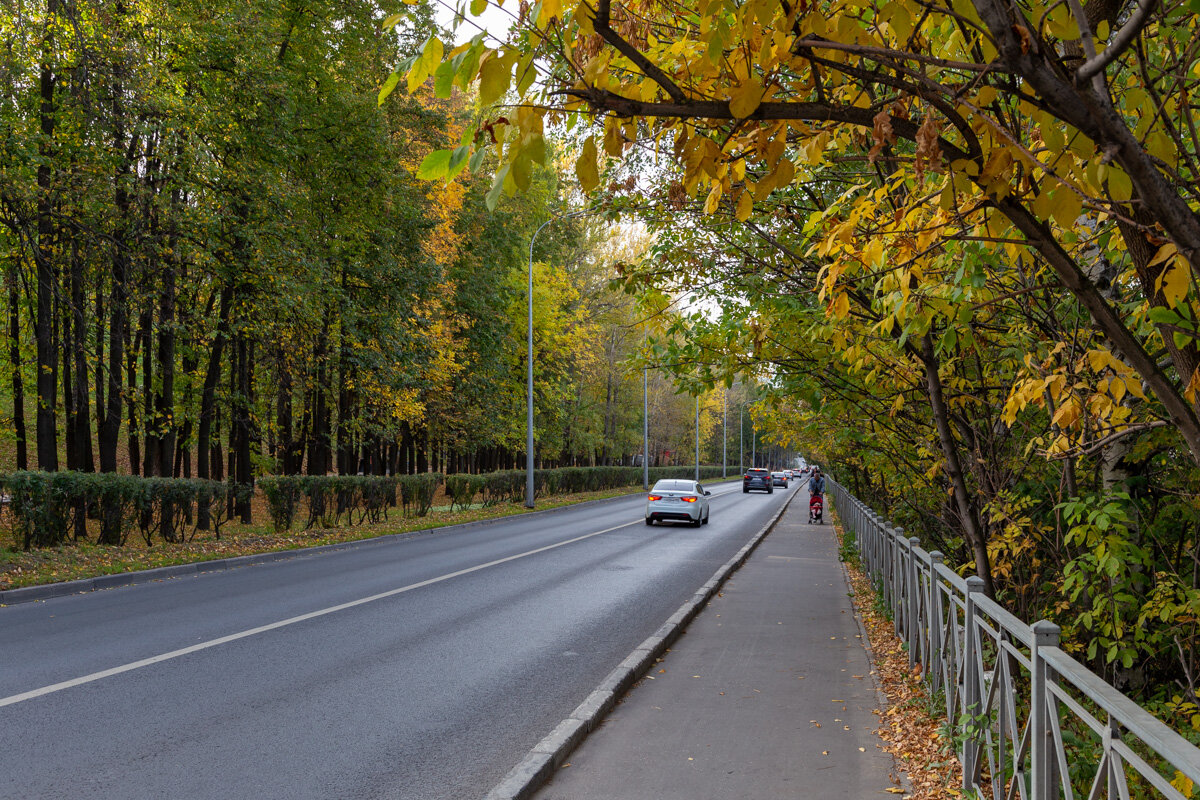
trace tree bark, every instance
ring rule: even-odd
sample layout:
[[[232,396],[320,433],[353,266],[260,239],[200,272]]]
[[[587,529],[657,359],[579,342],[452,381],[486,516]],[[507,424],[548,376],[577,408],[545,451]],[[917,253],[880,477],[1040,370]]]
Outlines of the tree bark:
[[[36,283],[36,312],[35,331],[37,372],[36,442],[39,469],[50,471],[58,471],[58,449],[56,415],[57,383],[56,379],[57,353],[53,333],[53,322],[56,275],[53,242],[54,232],[51,162],[53,158],[52,140],[55,128],[55,112],[54,97],[56,78],[49,62],[53,45],[52,26],[57,20],[59,3],[55,0],[48,0],[45,60],[40,69],[40,130],[42,139],[39,145],[40,163],[37,170],[38,204],[37,243],[35,249]]]
[[[27,437],[26,430],[24,386],[22,371],[20,311],[20,300],[16,262],[14,261],[8,276],[9,330],[9,359],[12,366],[11,389],[12,387],[14,432],[16,439],[16,469],[21,470],[28,470]]]
[[[201,479],[216,478],[210,472],[210,460],[213,455],[213,428],[216,415],[216,391],[220,378],[223,351],[228,335],[228,326],[233,296],[232,285],[223,285],[220,294],[217,328],[210,351],[202,390],[196,448],[197,452],[197,477]],[[202,505],[198,513],[198,528],[207,530],[210,523],[209,509]],[[219,468],[219,451],[215,461]]]
[[[959,454],[944,399],[939,371],[939,361],[935,352],[932,334],[928,331],[922,338],[921,358],[925,368],[927,387],[933,417],[946,464],[945,468],[951,483],[953,500],[960,519],[964,535],[974,557],[977,575],[983,579],[986,593],[990,597],[995,598],[995,592],[985,540],[976,511],[971,502],[967,488]]]

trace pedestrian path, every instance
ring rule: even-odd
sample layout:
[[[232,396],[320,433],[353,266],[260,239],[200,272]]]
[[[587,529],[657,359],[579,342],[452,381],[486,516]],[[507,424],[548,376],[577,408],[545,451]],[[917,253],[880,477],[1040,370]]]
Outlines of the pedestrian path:
[[[801,490],[775,528],[648,675],[640,681],[534,797],[540,800],[713,800],[787,798],[852,800],[856,798],[895,797],[894,764],[876,733],[883,700],[877,690],[863,632],[853,612],[831,524],[807,525],[807,493]]]

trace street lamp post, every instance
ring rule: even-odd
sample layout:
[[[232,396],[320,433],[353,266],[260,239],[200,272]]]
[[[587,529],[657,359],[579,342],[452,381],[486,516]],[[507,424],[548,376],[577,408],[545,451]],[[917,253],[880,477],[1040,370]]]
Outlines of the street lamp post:
[[[699,483],[700,477],[700,398],[697,394],[696,401],[695,428],[695,480]]]
[[[535,507],[534,498],[535,493],[534,476],[534,417],[533,384],[533,260],[534,244],[538,235],[549,223],[593,213],[599,210],[594,208],[581,210],[553,217],[542,223],[531,237],[529,251],[527,294],[527,425],[526,490],[525,507],[531,509]]]
[[[723,391],[723,413],[722,430],[723,434],[722,451],[722,478],[727,479],[727,446],[728,442],[727,429],[728,412],[727,405],[727,391]]]
[[[648,367],[644,367],[643,372],[643,446],[642,450],[643,470],[643,489],[649,491],[648,472],[648,460],[649,456],[648,449]]]

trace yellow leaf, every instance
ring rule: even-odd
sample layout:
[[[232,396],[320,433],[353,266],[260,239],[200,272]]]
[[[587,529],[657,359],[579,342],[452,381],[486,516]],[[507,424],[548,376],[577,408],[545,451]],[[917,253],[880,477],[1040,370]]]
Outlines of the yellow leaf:
[[[1064,229],[1073,229],[1082,209],[1082,199],[1069,187],[1064,185],[1058,187],[1051,192],[1053,203],[1051,213],[1055,221]]]
[[[1174,778],[1171,782],[1172,786],[1177,789],[1186,797],[1190,797],[1195,787],[1194,782],[1181,772],[1177,770]]]
[[[706,200],[703,210],[706,215],[712,214],[718,206],[723,193],[723,188],[720,182],[714,182],[711,190]]]
[[[747,191],[743,191],[738,200],[736,214],[738,221],[745,222],[750,216],[753,210],[753,198],[751,193]]]
[[[1054,425],[1064,428],[1068,427],[1078,420],[1081,410],[1073,398],[1067,400],[1057,411],[1052,421]]]
[[[599,173],[597,163],[597,148],[593,137],[589,137],[585,143],[582,151],[575,165],[576,175],[584,192],[590,192],[599,185]]]
[[[1151,266],[1156,265],[1165,261],[1175,255],[1177,251],[1176,245],[1172,242],[1168,242],[1159,248],[1152,260],[1149,262]]]
[[[762,101],[764,89],[757,76],[752,76],[731,92],[730,105],[730,112],[735,118],[742,119],[750,116],[758,107]]]
[[[1181,255],[1177,254],[1170,265],[1160,278],[1164,299],[1168,306],[1175,307],[1186,297],[1189,288],[1191,274],[1190,267],[1186,259]]]
[[[508,90],[511,80],[511,65],[504,59],[499,57],[492,57],[483,63],[480,69],[479,103],[484,106],[490,105],[500,98]]]

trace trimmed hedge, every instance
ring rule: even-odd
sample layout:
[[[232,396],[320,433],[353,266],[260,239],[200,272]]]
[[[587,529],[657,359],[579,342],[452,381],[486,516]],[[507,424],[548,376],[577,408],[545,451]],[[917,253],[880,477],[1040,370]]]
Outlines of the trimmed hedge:
[[[123,545],[135,531],[150,547],[157,537],[167,543],[191,541],[199,530],[215,530],[218,539],[235,503],[253,491],[252,487],[210,480],[143,477],[105,473],[20,471],[0,476],[0,490],[9,497],[8,514],[15,539],[24,549],[52,546],[88,538],[88,521],[94,521],[99,544]],[[388,509],[400,505],[404,516],[426,516],[443,479],[452,507],[465,508],[478,501],[485,506],[524,502],[527,475],[522,469],[483,474],[443,476],[435,473],[397,476],[267,476],[258,481],[277,532],[292,529],[303,507],[307,514],[304,529],[373,524],[387,519]],[[643,470],[639,467],[576,467],[535,471],[535,497],[614,489],[641,485]],[[650,468],[650,483],[666,478],[691,478],[696,472],[692,466]],[[719,479],[721,467],[701,467],[702,480]]]
[[[193,479],[147,478],[109,473],[20,471],[0,476],[0,490],[6,494],[15,536],[23,548],[56,546],[67,541],[88,538],[87,520],[99,520],[98,543],[122,545],[135,530],[150,547],[156,535],[166,542],[191,541],[204,519],[220,536],[220,529],[227,521],[230,496],[237,500],[248,488],[216,481]]]
[[[281,531],[291,529],[299,512],[302,499],[306,501],[308,514],[304,529],[373,524],[387,519],[387,508],[400,504],[405,515],[425,516],[431,507],[434,495],[443,477],[439,474],[431,473],[411,476],[270,476],[259,479],[258,485],[262,490],[276,530]]]
[[[535,498],[548,496],[615,489],[641,485],[643,476],[642,467],[602,466],[598,467],[573,467],[534,471]],[[505,502],[516,503],[524,501],[526,488],[526,472],[522,470],[511,470],[477,475],[451,475],[446,477],[446,488],[452,507],[465,508],[477,501],[488,507]],[[649,468],[650,483],[669,478],[689,479],[695,476],[695,466]],[[701,480],[720,479],[722,467],[701,466]]]

